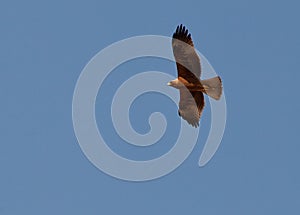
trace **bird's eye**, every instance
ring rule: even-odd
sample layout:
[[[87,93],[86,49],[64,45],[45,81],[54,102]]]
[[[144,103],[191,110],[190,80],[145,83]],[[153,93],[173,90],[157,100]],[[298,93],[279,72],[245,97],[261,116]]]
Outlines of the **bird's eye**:
[[[181,116],[179,109],[178,111],[178,115]]]

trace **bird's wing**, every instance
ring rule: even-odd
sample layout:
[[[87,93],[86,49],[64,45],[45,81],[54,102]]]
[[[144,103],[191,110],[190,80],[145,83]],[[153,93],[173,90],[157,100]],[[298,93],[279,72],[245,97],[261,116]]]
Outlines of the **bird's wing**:
[[[195,127],[199,127],[199,120],[203,109],[205,104],[204,97],[203,93],[199,91],[195,91],[191,92],[186,88],[181,88],[180,91],[179,111],[179,115],[184,119],[190,124]]]
[[[173,52],[176,62],[178,74],[178,77],[182,77],[190,83],[199,84],[200,80],[199,82],[201,72],[200,59],[194,48],[193,42],[191,38],[191,34],[187,32],[189,31],[183,26],[181,26],[183,25],[177,26],[175,33],[173,35],[172,44]]]

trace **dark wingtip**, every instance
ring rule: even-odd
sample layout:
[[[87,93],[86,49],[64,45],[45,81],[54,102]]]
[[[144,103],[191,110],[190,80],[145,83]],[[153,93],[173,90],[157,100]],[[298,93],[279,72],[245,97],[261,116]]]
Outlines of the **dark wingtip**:
[[[195,128],[199,127],[199,120],[195,119],[192,120],[188,121],[187,120],[188,124],[189,124],[193,127]]]
[[[196,128],[199,127],[199,122],[196,122],[191,125]]]
[[[191,40],[191,35],[188,31],[188,29],[182,24],[181,24],[177,26],[176,30],[173,34],[173,38],[183,41],[191,45],[193,45],[192,38]]]

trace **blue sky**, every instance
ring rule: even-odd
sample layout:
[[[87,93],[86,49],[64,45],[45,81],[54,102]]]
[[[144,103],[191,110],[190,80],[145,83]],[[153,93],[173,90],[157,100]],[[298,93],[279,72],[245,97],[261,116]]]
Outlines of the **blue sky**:
[[[180,3],[155,1],[131,1],[102,3],[98,1],[5,1],[0,2],[0,95],[1,99],[0,130],[0,214],[207,214],[300,214],[299,129],[299,77],[298,60],[300,56],[299,3],[295,1],[202,1],[185,1]],[[72,97],[77,79],[87,62],[99,51],[112,43],[131,36],[150,34],[170,36],[180,22],[184,24],[191,30],[195,45],[208,59],[224,82],[228,113],[226,130],[220,147],[213,159],[203,169],[196,166],[208,132],[210,120],[210,109],[206,108],[202,119],[201,136],[197,145],[191,155],[177,170],[162,178],[148,182],[135,183],[118,180],[103,173],[93,166],[83,154],[77,142],[72,123]],[[175,75],[175,66],[167,62],[150,59],[148,65],[144,59],[134,65],[134,61],[124,65],[124,69],[132,67],[131,73],[139,72],[139,65],[144,69],[165,69]],[[146,95],[148,99],[142,98],[136,101],[132,110],[149,112],[147,102],[155,103],[165,100],[158,95]],[[167,113],[169,120],[178,121],[176,107],[167,102],[153,108]],[[144,120],[133,118],[133,125],[142,132],[148,131]],[[149,157],[162,154],[160,150],[167,150],[166,145],[143,153]],[[128,149],[112,145],[121,154],[126,154]],[[117,70],[110,76],[119,82],[125,77],[118,77]],[[166,132],[172,136],[177,130],[171,126]],[[97,116],[101,121],[101,109],[98,105]],[[112,130],[107,139],[116,138]],[[143,158],[137,151],[136,159]]]

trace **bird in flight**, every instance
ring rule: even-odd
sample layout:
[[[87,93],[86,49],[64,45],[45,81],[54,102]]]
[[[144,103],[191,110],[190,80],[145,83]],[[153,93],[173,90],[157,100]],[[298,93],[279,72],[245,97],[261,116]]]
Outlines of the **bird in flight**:
[[[173,33],[172,44],[173,52],[176,62],[178,76],[176,79],[169,82],[168,85],[180,90],[180,97],[178,114],[190,124],[194,127],[198,127],[200,118],[205,104],[204,97],[203,93],[215,99],[215,100],[219,100],[221,96],[222,92],[222,82],[219,76],[215,77],[205,80],[200,79],[201,72],[201,68],[200,59],[194,48],[194,45],[191,36],[186,27],[181,24],[179,27],[178,25],[174,34]]]

